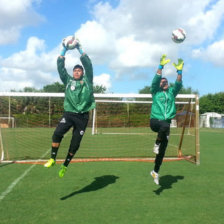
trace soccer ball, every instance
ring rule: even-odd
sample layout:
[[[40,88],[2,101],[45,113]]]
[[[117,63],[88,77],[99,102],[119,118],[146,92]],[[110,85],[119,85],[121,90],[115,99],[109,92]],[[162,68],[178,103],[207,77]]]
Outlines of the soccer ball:
[[[186,36],[186,33],[184,29],[180,28],[176,29],[172,32],[172,40],[176,43],[181,43],[185,40]]]
[[[62,45],[66,48],[70,50],[74,49],[77,45],[78,43],[74,36],[71,35],[66,37],[62,40]]]

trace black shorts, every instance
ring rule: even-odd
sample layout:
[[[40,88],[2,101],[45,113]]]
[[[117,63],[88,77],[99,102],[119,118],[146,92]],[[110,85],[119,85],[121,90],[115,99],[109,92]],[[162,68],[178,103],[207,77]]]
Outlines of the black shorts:
[[[83,136],[88,123],[89,116],[89,112],[83,113],[64,112],[64,113],[57,127],[56,128],[52,137],[53,142],[58,143],[60,143],[65,133],[72,127],[73,127],[73,135],[81,136],[81,137]],[[81,139],[80,140],[81,142]]]
[[[170,134],[170,123],[164,120],[152,119],[150,121],[150,126],[152,130],[153,131],[158,133],[158,137],[161,139],[167,139]]]

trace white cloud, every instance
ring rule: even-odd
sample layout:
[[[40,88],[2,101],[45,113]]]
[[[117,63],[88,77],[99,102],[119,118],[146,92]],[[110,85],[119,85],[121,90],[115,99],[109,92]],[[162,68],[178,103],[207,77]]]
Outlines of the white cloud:
[[[191,43],[195,44],[199,44],[206,40],[212,40],[217,31],[217,30],[221,23],[224,17],[224,2],[223,0],[219,0],[216,4],[212,5],[212,7],[207,10],[204,9],[205,7],[208,3],[209,2],[211,3],[213,1],[209,1],[205,1],[206,5],[204,4],[201,1],[203,8],[202,9],[188,19],[187,25],[188,31],[188,38]],[[192,8],[194,8],[193,5]],[[196,0],[195,3],[197,2]]]
[[[36,37],[30,37],[27,42],[26,49],[22,51],[15,53],[9,57],[4,59],[0,60],[0,80],[1,78],[0,87],[1,91],[12,90],[20,90],[26,87],[33,87],[39,89],[43,88],[43,86],[60,80],[59,76],[57,72],[57,66],[56,62],[61,48],[61,44],[54,49],[46,53],[46,44],[44,40],[39,39]],[[79,59],[80,55],[77,51],[68,51],[66,54],[65,66],[69,74],[72,74],[72,70],[75,65],[81,63]],[[103,84],[108,88],[110,87],[109,78],[105,75],[102,76]]]
[[[45,44],[44,40],[39,40],[38,38],[34,37],[30,37],[27,42],[27,45],[25,51],[22,51],[14,54],[10,57],[3,60],[2,60],[1,64],[8,67],[12,66],[15,68],[22,68],[30,70],[31,69],[39,68],[39,64],[38,61],[41,60],[41,53],[42,55],[45,49]]]
[[[215,1],[209,0],[186,1],[172,0],[168,1],[164,0],[159,1],[153,0],[150,1],[146,0],[135,1],[131,0],[121,0],[118,6],[114,8],[107,2],[100,2],[96,4],[92,12],[95,20],[83,24],[78,32],[82,41],[83,38],[86,47],[96,63],[106,62],[112,70],[116,71],[116,78],[127,74],[132,67],[134,74],[141,67],[155,67],[158,63],[160,56],[164,53],[175,60],[178,56],[179,50],[184,50],[185,47],[188,52],[191,45],[200,44],[207,40],[212,41],[220,25],[224,15],[224,0]],[[187,32],[187,38],[183,45],[174,44],[171,40],[171,33],[173,29],[179,27],[183,27]]]
[[[127,76],[138,79],[140,78],[139,71],[142,69],[157,68],[160,57],[164,52],[173,61],[177,61],[180,52],[186,54],[191,52],[193,57],[209,61],[219,66],[223,66],[223,40],[218,41],[214,39],[223,20],[224,16],[224,0],[219,0],[215,1],[211,0],[168,0],[140,0],[136,1],[130,0],[120,0],[117,6],[114,9],[108,2],[102,1],[99,2],[95,0],[91,3],[98,2],[92,10],[93,19],[85,22],[80,27],[75,33],[80,40],[84,50],[88,53],[94,65],[101,65],[106,64],[118,79]],[[2,58],[0,62],[1,81],[0,88],[11,85],[7,76],[13,77],[12,86],[20,86],[28,84],[32,85],[33,87],[51,83],[59,80],[56,69],[56,60],[59,50],[59,45],[47,53],[47,47],[45,41],[35,37],[30,37],[27,42],[26,49],[13,54],[7,58]],[[0,45],[16,41],[19,37],[22,28],[29,25],[34,25],[43,20],[43,17],[36,13],[32,4],[40,3],[40,0],[17,0],[9,2],[6,0],[0,0]],[[184,43],[179,45],[175,44],[171,41],[171,31],[178,27],[183,27],[187,33],[187,37]],[[70,74],[72,69],[75,64],[80,63],[78,56],[73,53],[69,52],[66,55],[66,68]],[[94,78],[94,82],[104,85],[111,89],[112,83],[108,74],[103,74]],[[175,74],[173,66],[169,65],[164,73],[168,75]],[[209,47],[205,45],[211,43]]]
[[[20,36],[20,33],[23,28],[30,25],[36,25],[40,22],[44,20],[44,17],[35,12],[33,8],[33,4],[39,4],[41,0],[15,0],[11,1],[5,0],[1,0],[0,3],[0,45],[13,43],[17,41]]]
[[[56,71],[56,60],[57,56],[56,51],[59,52],[59,47],[53,50],[47,54],[45,52],[45,44],[44,40],[41,40],[36,37],[30,37],[27,42],[26,50],[16,53],[11,56],[0,61],[0,76],[1,78],[0,89],[5,90],[9,90],[13,89],[20,90],[26,87],[31,87],[40,88],[47,84],[52,83],[58,80],[58,78],[55,78],[54,74]]]
[[[102,86],[106,87],[107,91],[111,88],[111,83],[110,76],[109,74],[105,74],[105,73],[98,76],[94,76],[93,83],[94,81],[94,85]]]
[[[214,65],[218,66],[223,67],[224,55],[224,40],[222,40],[220,41],[214,42],[214,43],[210,45],[206,48],[197,49],[193,50],[192,55],[195,58],[200,58],[204,60],[204,61],[208,61],[213,63]]]
[[[111,59],[111,57],[115,56],[115,48],[114,50],[115,37],[109,32],[99,23],[95,21],[87,21],[86,23],[82,25],[78,31],[75,34],[80,41],[83,46],[84,50],[91,54],[91,55],[94,59],[95,63],[99,63],[109,62],[107,61]]]
[[[0,28],[0,45],[4,45],[8,44],[13,43],[19,38],[20,34],[19,29],[15,27],[9,27],[11,28],[4,29]]]

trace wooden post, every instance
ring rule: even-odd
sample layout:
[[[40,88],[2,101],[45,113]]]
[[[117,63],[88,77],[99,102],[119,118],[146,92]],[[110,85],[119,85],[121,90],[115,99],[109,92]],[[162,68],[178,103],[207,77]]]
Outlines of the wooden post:
[[[187,120],[188,114],[190,110],[191,103],[191,99],[189,99],[189,101],[187,111],[185,117],[184,125],[183,126],[180,140],[178,150],[178,157],[182,157],[182,151],[181,150],[183,139],[184,134],[186,125],[187,124]]]
[[[195,111],[196,115],[195,120],[195,147],[196,157],[196,161],[195,161],[198,166],[200,163],[200,149],[199,134],[199,98],[197,94],[196,96],[196,106],[195,104],[196,108]]]
[[[95,128],[96,122],[96,108],[93,109],[92,123],[92,134],[93,136],[96,132]]]

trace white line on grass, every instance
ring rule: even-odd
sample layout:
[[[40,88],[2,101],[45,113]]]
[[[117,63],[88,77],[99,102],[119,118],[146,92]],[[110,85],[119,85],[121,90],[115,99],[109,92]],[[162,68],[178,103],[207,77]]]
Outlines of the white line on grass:
[[[4,199],[12,190],[29,172],[38,164],[34,164],[32,165],[26,170],[25,171],[22,175],[13,181],[4,192],[1,193],[0,197],[0,201]],[[41,158],[36,161],[38,161],[42,159],[44,157],[49,153],[50,149],[48,150],[40,157]]]

